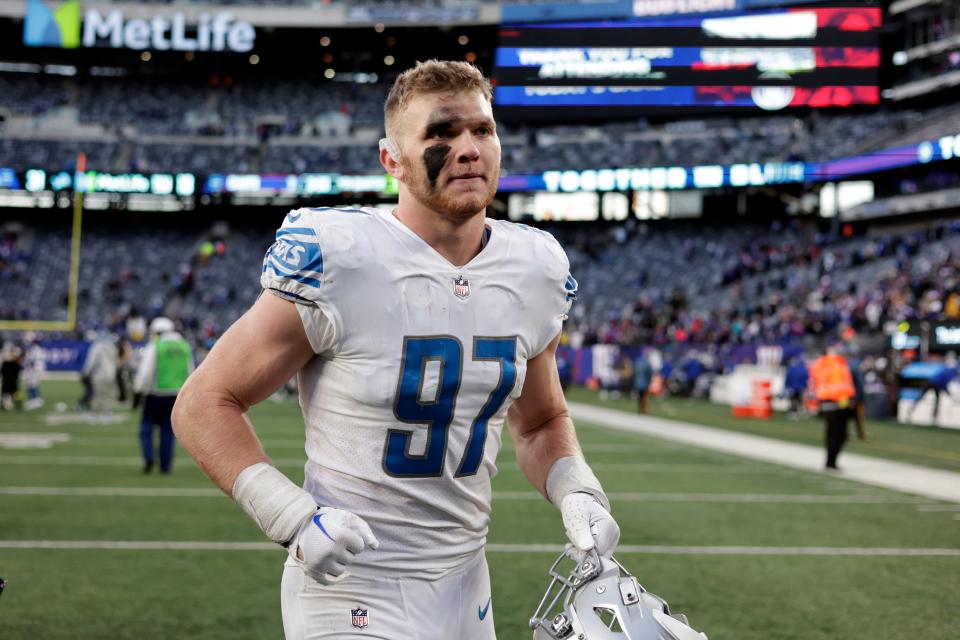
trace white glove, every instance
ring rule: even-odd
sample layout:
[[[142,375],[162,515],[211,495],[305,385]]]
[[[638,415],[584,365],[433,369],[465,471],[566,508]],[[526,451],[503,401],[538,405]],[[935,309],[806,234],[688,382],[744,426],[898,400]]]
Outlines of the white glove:
[[[585,552],[595,548],[598,554],[605,557],[611,556],[619,541],[620,529],[613,517],[592,494],[581,492],[572,492],[561,499],[560,509],[567,536],[573,545],[580,551]]]
[[[354,562],[356,556],[367,548],[375,549],[379,548],[379,542],[366,522],[358,516],[347,511],[326,507],[321,507],[303,523],[288,548],[290,555],[308,576],[322,584],[327,585],[340,581],[348,575],[347,567]]]
[[[233,485],[232,496],[245,512],[252,517],[270,539],[284,546],[306,575],[323,584],[333,584],[347,575],[346,569],[365,548],[379,548],[379,543],[366,522],[356,514],[330,507],[319,507],[313,496],[293,483],[273,466],[264,461],[249,466],[239,473]]]

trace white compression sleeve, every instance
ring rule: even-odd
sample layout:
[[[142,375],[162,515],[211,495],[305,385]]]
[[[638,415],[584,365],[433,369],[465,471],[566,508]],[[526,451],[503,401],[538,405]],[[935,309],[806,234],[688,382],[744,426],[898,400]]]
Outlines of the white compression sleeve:
[[[272,465],[262,462],[246,467],[236,478],[232,492],[233,498],[249,516],[255,520],[266,535],[273,541],[285,546],[289,544],[297,533],[305,519],[315,512],[318,506],[310,494],[296,485]]]
[[[600,504],[609,512],[611,510],[609,501],[599,481],[582,456],[578,455],[559,458],[552,466],[548,474],[546,485],[547,494],[550,501],[559,508],[564,497],[570,493],[579,492],[587,493],[595,497]]]

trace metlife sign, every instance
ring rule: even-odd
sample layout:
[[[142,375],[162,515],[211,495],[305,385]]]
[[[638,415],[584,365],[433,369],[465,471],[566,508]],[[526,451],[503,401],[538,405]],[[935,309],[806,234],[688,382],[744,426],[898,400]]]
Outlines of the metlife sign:
[[[196,25],[188,25],[186,15],[181,12],[144,18],[127,19],[119,8],[102,12],[94,7],[82,12],[79,0],[72,0],[52,6],[40,0],[27,0],[27,11],[24,22],[24,43],[29,46],[66,48],[95,47],[125,48],[138,50],[217,51],[247,52],[253,50],[256,34],[253,24],[235,20],[230,12],[200,13]]]

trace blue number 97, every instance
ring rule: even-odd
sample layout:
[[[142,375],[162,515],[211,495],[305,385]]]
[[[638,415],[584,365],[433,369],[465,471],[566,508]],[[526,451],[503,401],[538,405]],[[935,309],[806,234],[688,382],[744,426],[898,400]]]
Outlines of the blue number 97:
[[[413,430],[388,429],[382,467],[389,475],[399,477],[442,477],[447,443],[447,434],[453,418],[462,375],[463,348],[459,340],[451,336],[404,338],[402,365],[394,407],[395,416],[399,422],[429,425],[425,453],[418,455],[409,454]],[[516,336],[503,338],[474,338],[473,360],[491,360],[500,362],[501,378],[472,424],[466,449],[456,472],[456,478],[476,474],[482,461],[489,419],[499,411],[516,382]],[[434,398],[425,401],[421,396],[426,366],[431,360],[439,363],[438,385]]]

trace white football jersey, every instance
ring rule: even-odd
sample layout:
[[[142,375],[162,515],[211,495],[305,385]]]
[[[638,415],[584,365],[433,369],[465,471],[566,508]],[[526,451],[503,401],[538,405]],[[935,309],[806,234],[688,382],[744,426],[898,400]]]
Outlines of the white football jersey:
[[[299,373],[300,401],[305,420],[307,456],[305,487],[321,505],[352,511],[366,520],[380,541],[380,549],[362,552],[350,570],[360,575],[438,576],[459,566],[484,546],[491,508],[491,484],[508,406],[521,394],[528,360],[541,353],[559,332],[576,289],[564,251],[550,234],[526,226],[487,219],[488,240],[481,252],[462,268],[451,264],[389,212],[373,209],[323,209],[298,209],[287,216],[265,258],[261,286],[295,302],[316,357]]]

